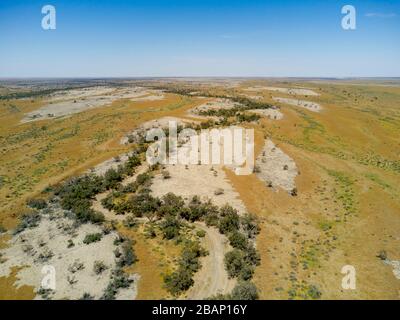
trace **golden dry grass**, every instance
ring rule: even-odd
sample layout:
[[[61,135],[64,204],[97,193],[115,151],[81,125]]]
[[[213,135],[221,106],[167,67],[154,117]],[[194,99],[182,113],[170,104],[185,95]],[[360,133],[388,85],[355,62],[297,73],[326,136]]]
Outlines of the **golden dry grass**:
[[[296,162],[301,174],[297,177],[298,197],[293,197],[282,191],[276,192],[266,187],[255,175],[237,177],[227,169],[228,177],[244,202],[248,210],[258,215],[262,223],[262,230],[257,239],[257,247],[261,255],[261,265],[257,268],[254,279],[262,299],[309,299],[308,289],[313,285],[317,286],[324,299],[399,299],[400,281],[395,278],[390,267],[383,264],[375,255],[385,249],[392,260],[399,260],[400,200],[399,154],[400,138],[400,88],[368,84],[294,83],[274,83],[278,86],[306,86],[320,93],[318,97],[300,97],[322,104],[323,112],[315,113],[280,103],[285,118],[279,121],[263,120],[255,128],[256,153],[260,152],[265,137],[269,137]],[[69,118],[18,125],[23,113],[39,107],[42,101],[11,101],[20,111],[3,104],[0,119],[1,163],[0,175],[7,177],[0,191],[1,223],[7,227],[14,226],[19,213],[24,210],[25,199],[38,193],[46,186],[83,171],[92,166],[128,150],[119,144],[119,139],[139,123],[163,116],[184,116],[187,109],[205,101],[169,94],[166,100],[149,102],[116,101],[111,107],[101,108],[75,115]],[[124,231],[136,241],[135,249],[140,261],[129,271],[141,273],[138,299],[166,298],[169,294],[163,289],[162,274],[173,267],[173,259],[180,249],[157,239],[153,240],[145,239],[141,231]],[[355,265],[357,272],[357,291],[346,291],[341,288],[341,267],[346,264]],[[247,81],[240,87],[232,89],[210,88],[208,93],[240,95],[244,87],[268,83],[257,81]],[[259,93],[266,102],[274,103],[272,96],[288,96],[264,91]],[[0,279],[0,287],[10,288],[13,279]]]

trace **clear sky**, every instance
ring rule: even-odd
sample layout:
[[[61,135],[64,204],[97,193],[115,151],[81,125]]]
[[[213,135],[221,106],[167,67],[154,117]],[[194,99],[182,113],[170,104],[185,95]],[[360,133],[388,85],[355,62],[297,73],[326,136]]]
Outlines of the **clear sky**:
[[[240,1],[232,0],[172,0],[168,1],[136,0],[42,0],[0,0],[0,77],[114,77],[169,76],[292,76],[306,77],[400,76],[400,0],[266,0],[262,1],[244,0]],[[341,8],[348,4],[354,5],[357,13],[357,30],[343,30],[341,26]],[[56,7],[56,30],[43,30],[41,26],[42,16],[41,9],[46,3]]]

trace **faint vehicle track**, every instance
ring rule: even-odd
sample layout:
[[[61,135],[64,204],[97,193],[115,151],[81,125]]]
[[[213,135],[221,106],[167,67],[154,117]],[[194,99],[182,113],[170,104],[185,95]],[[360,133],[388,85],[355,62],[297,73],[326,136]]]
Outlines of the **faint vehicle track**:
[[[234,286],[236,281],[233,279],[229,279],[228,275],[225,269],[224,259],[225,253],[231,250],[231,248],[226,239],[215,227],[207,227],[204,223],[198,222],[193,224],[198,228],[205,231],[206,234],[203,240],[203,245],[209,254],[201,259],[201,268],[194,276],[194,285],[187,293],[185,297],[187,299],[205,299],[210,297],[219,293],[224,294],[230,293]]]

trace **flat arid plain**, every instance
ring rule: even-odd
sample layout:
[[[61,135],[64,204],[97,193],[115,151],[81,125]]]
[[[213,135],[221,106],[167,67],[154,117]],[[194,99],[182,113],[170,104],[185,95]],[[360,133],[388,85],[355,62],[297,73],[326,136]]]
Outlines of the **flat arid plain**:
[[[400,299],[400,79],[155,78],[151,79],[115,79],[1,80],[0,88],[0,299],[332,299]],[[165,128],[171,120],[196,131],[237,126],[254,130],[255,164],[252,175],[236,175],[232,167],[208,164],[175,165],[171,164],[149,165],[144,158],[150,144],[143,137],[150,128]]]

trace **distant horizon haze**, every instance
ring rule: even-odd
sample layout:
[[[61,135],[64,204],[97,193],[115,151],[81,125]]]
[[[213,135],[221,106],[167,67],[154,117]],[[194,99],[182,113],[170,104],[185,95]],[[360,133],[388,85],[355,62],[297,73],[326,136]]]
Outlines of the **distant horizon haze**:
[[[400,1],[390,0],[316,1],[275,0],[263,1],[256,0],[242,1],[235,0],[209,1],[159,0],[155,1],[57,0],[42,1],[2,0],[0,4],[0,78],[107,78],[186,77],[309,78],[400,78]],[[46,30],[42,29],[42,7],[49,4],[56,8],[56,30]],[[346,30],[342,28],[342,7],[349,4],[356,8],[356,30]]]

